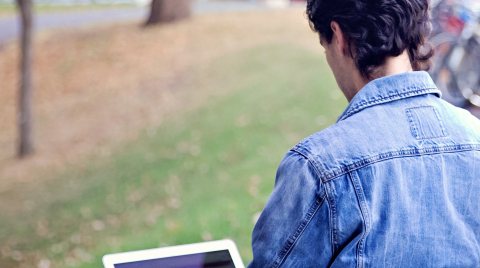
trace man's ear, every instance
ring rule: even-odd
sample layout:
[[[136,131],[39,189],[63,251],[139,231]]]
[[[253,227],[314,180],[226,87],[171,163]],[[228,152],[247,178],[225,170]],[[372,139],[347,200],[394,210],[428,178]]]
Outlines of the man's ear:
[[[334,36],[332,40],[334,40],[335,44],[339,49],[339,50],[344,56],[347,55],[348,51],[347,50],[348,46],[347,41],[339,25],[336,21],[332,21],[330,26],[333,32]]]

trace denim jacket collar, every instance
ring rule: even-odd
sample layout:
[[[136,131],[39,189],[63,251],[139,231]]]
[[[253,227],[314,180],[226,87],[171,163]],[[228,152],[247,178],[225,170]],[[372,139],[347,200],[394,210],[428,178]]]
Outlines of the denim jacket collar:
[[[354,97],[343,113],[339,118],[337,122],[344,120],[354,114],[368,107],[393,101],[406,98],[427,94],[434,94],[440,98],[442,93],[439,91],[428,73],[424,71],[417,71],[415,72],[408,72],[395,75],[386,76],[372,81],[360,90]]]

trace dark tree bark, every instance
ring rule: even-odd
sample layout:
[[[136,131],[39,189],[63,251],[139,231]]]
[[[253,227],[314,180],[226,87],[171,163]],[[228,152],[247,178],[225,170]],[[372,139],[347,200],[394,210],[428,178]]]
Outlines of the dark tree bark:
[[[32,61],[32,23],[33,17],[32,4],[32,0],[16,0],[20,11],[22,25],[21,44],[21,62],[20,66],[21,74],[19,98],[19,114],[18,118],[19,130],[19,147],[18,156],[21,158],[34,152],[32,129],[32,73],[31,69]]]
[[[151,7],[151,12],[149,18],[146,23],[147,26],[152,24],[173,22],[174,21],[187,18],[191,16],[191,5],[190,0],[152,0]]]

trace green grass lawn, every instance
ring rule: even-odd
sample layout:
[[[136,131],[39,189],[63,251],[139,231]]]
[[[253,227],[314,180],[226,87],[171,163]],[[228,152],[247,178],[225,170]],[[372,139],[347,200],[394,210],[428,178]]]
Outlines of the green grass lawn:
[[[121,145],[107,157],[93,157],[85,167],[70,167],[60,175],[41,175],[57,177],[43,184],[20,187],[1,194],[0,246],[2,249],[1,268],[20,267],[20,263],[35,265],[42,259],[49,259],[53,267],[102,267],[101,258],[104,254],[228,238],[235,240],[246,265],[252,258],[250,245],[254,219],[262,209],[274,185],[276,168],[286,152],[300,140],[334,123],[347,104],[337,87],[323,56],[288,44],[277,44],[258,47],[232,55],[227,55],[214,61],[193,79],[198,79],[198,90],[213,88],[219,93],[226,87],[225,93],[211,96],[206,104],[196,109],[174,115],[156,129],[144,130],[136,141]]]

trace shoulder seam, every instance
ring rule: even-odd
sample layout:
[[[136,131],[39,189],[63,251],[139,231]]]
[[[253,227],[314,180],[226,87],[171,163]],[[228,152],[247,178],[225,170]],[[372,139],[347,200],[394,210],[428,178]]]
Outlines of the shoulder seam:
[[[296,151],[296,147],[289,150],[293,152],[294,152],[304,157],[314,169],[318,178],[320,183],[323,183],[320,171],[319,172],[318,168],[312,160],[305,154],[297,150]]]

